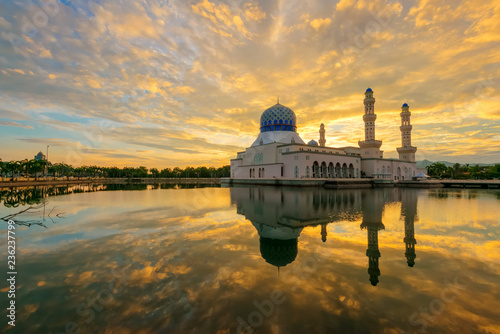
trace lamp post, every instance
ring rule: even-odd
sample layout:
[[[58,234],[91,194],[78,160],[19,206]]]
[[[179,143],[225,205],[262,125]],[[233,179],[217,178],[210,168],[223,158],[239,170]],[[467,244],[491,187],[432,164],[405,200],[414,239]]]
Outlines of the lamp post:
[[[49,145],[47,145],[46,154],[46,170],[47,180],[48,178],[48,170],[49,154],[48,156],[49,149]]]

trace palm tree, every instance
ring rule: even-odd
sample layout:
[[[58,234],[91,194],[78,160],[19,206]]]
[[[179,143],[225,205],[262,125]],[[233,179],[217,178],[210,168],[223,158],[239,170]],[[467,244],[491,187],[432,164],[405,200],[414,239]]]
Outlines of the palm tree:
[[[26,177],[29,182],[29,160],[27,159],[25,159],[19,162],[21,170],[24,171]]]
[[[44,160],[32,160],[30,166],[32,172],[34,173],[35,177],[35,181],[37,180],[38,174],[39,173],[44,171],[45,169],[45,165]]]
[[[11,171],[11,181],[14,181],[14,173],[19,170],[20,165],[19,162],[13,160],[7,163],[7,172]]]
[[[2,182],[4,177],[3,176],[6,171],[6,167],[4,162],[3,162],[1,158],[0,159],[0,175],[2,180]]]

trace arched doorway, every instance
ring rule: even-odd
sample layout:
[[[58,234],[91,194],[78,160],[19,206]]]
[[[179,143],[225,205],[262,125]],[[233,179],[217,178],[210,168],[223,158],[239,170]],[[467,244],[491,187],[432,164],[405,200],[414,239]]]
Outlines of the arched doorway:
[[[342,177],[344,178],[348,178],[348,170],[347,165],[345,162],[342,166]]]
[[[335,176],[336,178],[340,178],[342,177],[341,172],[341,167],[340,163],[337,163],[335,167]]]
[[[353,178],[354,176],[354,167],[352,163],[349,166],[349,178]]]
[[[335,174],[334,169],[333,163],[331,161],[328,166],[328,178],[333,178]]]
[[[314,178],[318,178],[319,176],[319,165],[317,161],[315,161],[312,166],[312,170],[313,174],[312,177]]]
[[[323,178],[326,178],[327,176],[327,166],[325,162],[322,162],[321,167],[321,176],[319,177]]]

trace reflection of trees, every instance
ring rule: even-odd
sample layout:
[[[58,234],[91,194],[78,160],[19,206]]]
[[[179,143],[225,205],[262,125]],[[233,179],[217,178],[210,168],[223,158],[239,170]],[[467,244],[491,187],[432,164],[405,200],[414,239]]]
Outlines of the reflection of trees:
[[[431,190],[428,195],[430,198],[443,199],[447,199],[449,196],[449,192],[446,190],[436,189]]]
[[[481,191],[482,190],[478,190],[464,189],[466,190],[458,189],[433,189],[433,190],[429,192],[428,196],[431,198],[444,199],[450,198],[467,199],[474,199],[478,197]]]
[[[0,191],[0,202],[3,202],[4,206],[9,208],[14,207],[14,208],[20,205],[30,205],[39,204],[43,198],[41,189],[37,188],[23,189],[10,188],[12,189],[4,190]]]
[[[72,194],[92,192],[103,191],[134,190],[161,189],[190,188],[197,188],[204,187],[204,185],[196,184],[186,184],[182,185],[174,184],[158,184],[154,185],[140,184],[75,184],[77,185],[57,186],[46,186],[27,188],[16,188],[0,189],[0,201],[5,207],[14,208],[20,206],[40,204],[43,198],[47,197]]]
[[[45,211],[47,203],[37,204],[39,205],[30,206],[15,213],[9,214],[3,217],[0,217],[0,220],[6,222],[13,221],[16,225],[31,227],[29,226],[36,225],[41,226],[47,228],[45,224],[49,218],[52,223],[56,223],[55,218],[63,218],[61,213],[54,214],[53,212],[55,208],[55,206],[46,216]],[[34,219],[26,220],[21,217],[25,214],[32,215],[36,213],[43,212],[43,218],[39,219]]]

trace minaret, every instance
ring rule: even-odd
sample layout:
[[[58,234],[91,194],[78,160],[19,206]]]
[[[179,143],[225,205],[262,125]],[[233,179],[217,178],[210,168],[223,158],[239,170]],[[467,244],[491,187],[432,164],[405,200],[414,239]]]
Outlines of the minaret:
[[[366,251],[366,255],[369,259],[369,263],[368,272],[370,277],[370,281],[373,286],[378,285],[380,273],[379,264],[379,259],[381,256],[378,246],[378,231],[386,228],[382,222],[382,215],[385,202],[384,199],[383,193],[378,191],[369,196],[365,193],[363,193],[362,206],[363,216],[363,220],[361,225],[361,229],[367,229],[368,247]]]
[[[321,227],[321,231],[322,241],[325,242],[326,242],[327,238],[327,224],[322,224]]]
[[[405,244],[405,256],[409,267],[413,267],[415,264],[416,253],[415,250],[415,245],[417,242],[415,238],[414,226],[414,222],[417,214],[417,195],[415,190],[411,189],[402,189],[401,206],[401,214],[404,218],[405,236],[403,240]]]
[[[397,149],[399,155],[399,159],[404,161],[415,162],[415,153],[418,148],[411,146],[411,135],[412,125],[410,124],[410,120],[411,112],[409,111],[409,107],[407,103],[404,103],[402,107],[402,111],[400,115],[401,117],[401,125],[400,127],[402,139],[402,147]]]
[[[370,88],[368,88],[365,93],[364,106],[365,104],[365,113],[363,117],[365,124],[365,141],[359,141],[358,143],[361,149],[361,154],[362,158],[382,158],[383,153],[380,149],[382,142],[375,139],[375,121],[377,116],[374,112],[374,107],[375,99],[373,96],[373,90]]]
[[[321,123],[319,133],[320,134],[319,145],[321,147],[325,147],[326,141],[325,136],[325,132],[324,125],[325,124]]]

